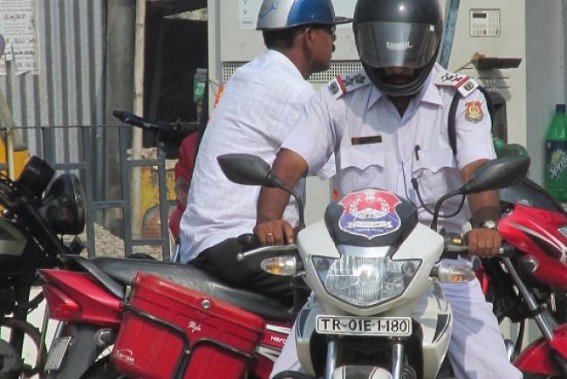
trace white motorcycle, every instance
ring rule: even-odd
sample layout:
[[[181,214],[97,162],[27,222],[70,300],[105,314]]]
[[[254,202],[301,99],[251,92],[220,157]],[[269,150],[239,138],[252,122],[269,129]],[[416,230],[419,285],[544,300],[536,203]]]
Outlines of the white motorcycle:
[[[468,281],[475,277],[475,272],[464,266],[438,263],[447,250],[445,237],[417,221],[417,209],[412,203],[389,192],[377,189],[367,189],[347,194],[327,206],[324,219],[301,230],[297,237],[297,255],[286,255],[267,258],[262,263],[263,269],[274,274],[295,275],[302,278],[314,293],[297,316],[295,334],[297,349],[301,365],[308,375],[328,379],[351,378],[436,378],[447,353],[452,327],[451,309],[438,283]],[[458,189],[440,198],[435,208],[432,226],[435,227],[441,204],[450,197],[506,187],[526,175],[529,165],[529,157],[507,157],[488,162],[478,169],[473,179]],[[268,164],[253,155],[230,154],[218,157],[219,164],[229,179],[236,183],[280,188],[292,194],[303,209],[298,196],[290,190],[272,173]],[[241,260],[253,254],[264,254],[273,248],[268,246],[241,254]],[[297,378],[310,377],[290,372],[277,374],[276,378]]]

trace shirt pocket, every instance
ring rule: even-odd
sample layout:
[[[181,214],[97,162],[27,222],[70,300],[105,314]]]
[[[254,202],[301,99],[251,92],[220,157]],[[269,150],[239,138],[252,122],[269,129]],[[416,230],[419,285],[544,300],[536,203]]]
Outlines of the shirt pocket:
[[[376,145],[368,144],[370,145],[342,146],[340,150],[340,166],[341,170],[357,169],[363,171],[371,167],[376,167],[379,171],[383,173],[386,162],[386,150],[377,148]]]
[[[412,178],[416,180],[418,185],[419,193],[424,203],[433,207],[439,198],[450,191],[459,188],[462,184],[462,174],[457,166],[451,149],[433,151],[419,150],[419,159],[414,160]]]

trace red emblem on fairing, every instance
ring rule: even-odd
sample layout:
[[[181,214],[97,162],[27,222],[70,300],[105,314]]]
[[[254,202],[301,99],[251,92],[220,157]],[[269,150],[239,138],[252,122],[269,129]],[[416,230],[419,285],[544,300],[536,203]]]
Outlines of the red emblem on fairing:
[[[343,213],[339,219],[339,228],[345,232],[351,234],[363,236],[369,239],[391,233],[399,229],[401,222],[400,218],[395,209],[396,205],[402,202],[397,197],[389,192],[372,189],[368,189],[362,191],[350,193],[344,196],[339,203],[344,209]]]

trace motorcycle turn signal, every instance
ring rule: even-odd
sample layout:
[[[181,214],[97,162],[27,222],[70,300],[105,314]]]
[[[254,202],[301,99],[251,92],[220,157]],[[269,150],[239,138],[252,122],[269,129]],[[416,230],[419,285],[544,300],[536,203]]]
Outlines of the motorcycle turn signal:
[[[459,283],[468,282],[474,279],[476,276],[475,272],[471,269],[467,267],[458,265],[452,265],[440,264],[432,269],[430,276],[432,279],[436,280],[441,283]]]

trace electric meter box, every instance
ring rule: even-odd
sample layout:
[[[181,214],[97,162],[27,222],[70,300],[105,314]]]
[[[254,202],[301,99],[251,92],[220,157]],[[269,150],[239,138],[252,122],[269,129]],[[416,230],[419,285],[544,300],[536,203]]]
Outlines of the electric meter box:
[[[527,146],[526,105],[527,101],[526,80],[526,6],[524,1],[510,0],[471,0],[467,1],[443,0],[446,21],[454,4],[460,3],[454,28],[445,28],[445,34],[454,34],[447,67],[449,71],[457,72],[474,78],[490,92],[495,108],[493,134],[510,143],[517,143]]]

